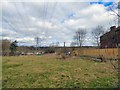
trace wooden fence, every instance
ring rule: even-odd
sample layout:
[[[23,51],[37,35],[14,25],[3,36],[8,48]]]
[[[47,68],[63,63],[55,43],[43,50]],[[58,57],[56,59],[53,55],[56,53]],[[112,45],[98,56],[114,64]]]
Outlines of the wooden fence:
[[[114,48],[100,49],[95,49],[91,48],[93,49],[78,49],[79,56],[80,55],[86,56],[97,57],[101,57],[111,59],[116,59],[120,58],[120,48]]]

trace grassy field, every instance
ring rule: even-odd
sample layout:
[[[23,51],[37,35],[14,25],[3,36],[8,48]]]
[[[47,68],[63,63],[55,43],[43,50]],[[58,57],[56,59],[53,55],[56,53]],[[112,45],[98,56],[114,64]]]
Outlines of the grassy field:
[[[3,57],[2,61],[3,67],[3,73],[2,71],[3,77],[3,88],[45,88],[108,88],[115,87],[116,84],[115,83],[117,79],[117,71],[114,70],[110,63],[98,62],[87,60],[79,58],[73,58],[65,60],[59,60],[58,58],[57,60],[55,55],[46,55],[42,56],[19,56]]]

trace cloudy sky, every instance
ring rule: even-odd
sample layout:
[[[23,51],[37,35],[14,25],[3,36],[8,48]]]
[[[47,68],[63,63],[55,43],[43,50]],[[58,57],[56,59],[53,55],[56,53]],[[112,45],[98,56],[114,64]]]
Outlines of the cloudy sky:
[[[104,0],[99,0],[99,2],[89,2],[90,0],[86,2],[80,2],[80,0],[76,2],[71,1],[65,2],[56,1],[52,2],[46,2],[49,0],[43,0],[43,2],[35,2],[35,0],[30,2],[26,2],[22,0],[18,1],[20,2],[14,2],[16,1],[11,2],[7,0],[3,1],[5,2],[1,2],[2,6],[0,10],[2,13],[2,17],[0,20],[0,25],[1,23],[0,30],[0,36],[4,39],[17,40],[19,43],[19,45],[35,45],[35,37],[39,37],[41,41],[41,45],[51,45],[49,44],[59,42],[61,46],[62,44],[63,46],[63,42],[67,42],[67,46],[68,45],[73,41],[73,36],[78,28],[84,28],[86,29],[88,34],[87,35],[84,44],[88,46],[91,45],[93,40],[91,35],[90,34],[91,30],[97,26],[100,25],[104,26],[105,30],[107,30],[110,26],[115,25],[117,25],[117,20],[115,15],[111,15],[114,14],[108,8],[108,7],[113,5],[115,0],[110,1],[108,2],[104,2]],[[116,7],[114,7],[116,11],[117,11]]]

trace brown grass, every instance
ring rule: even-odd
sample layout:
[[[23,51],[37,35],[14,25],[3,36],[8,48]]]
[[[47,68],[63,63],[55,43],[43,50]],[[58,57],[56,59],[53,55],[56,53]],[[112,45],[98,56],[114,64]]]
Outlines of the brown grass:
[[[35,88],[33,87],[42,88],[66,88],[71,87],[69,88],[82,87],[114,87],[114,83],[117,79],[117,70],[116,72],[108,61],[107,63],[101,62],[96,62],[79,58],[75,58],[68,60],[62,60],[56,59],[56,56],[54,55],[45,55],[41,56],[21,56],[7,57],[3,57],[3,87],[6,88],[19,88],[17,87],[26,88]]]

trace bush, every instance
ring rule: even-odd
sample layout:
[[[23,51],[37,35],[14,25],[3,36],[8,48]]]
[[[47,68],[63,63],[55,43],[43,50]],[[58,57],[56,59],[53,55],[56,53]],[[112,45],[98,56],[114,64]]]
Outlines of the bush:
[[[51,47],[51,48],[46,49],[45,52],[46,53],[55,53],[55,49]]]

